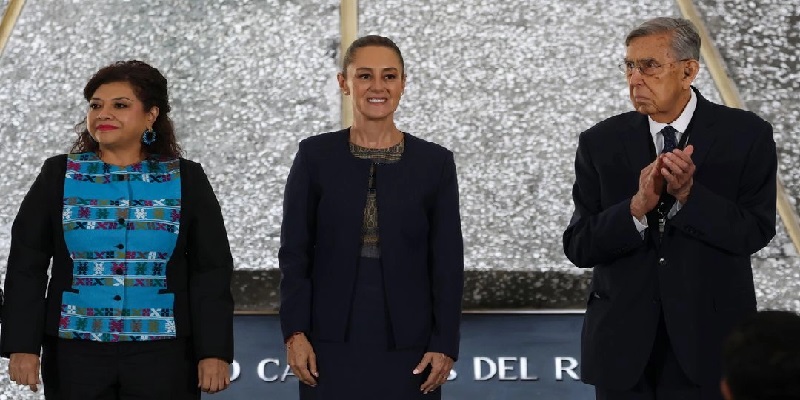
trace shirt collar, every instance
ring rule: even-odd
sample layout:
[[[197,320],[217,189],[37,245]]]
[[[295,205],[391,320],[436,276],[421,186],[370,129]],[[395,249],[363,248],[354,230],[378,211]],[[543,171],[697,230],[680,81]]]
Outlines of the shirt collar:
[[[693,89],[690,89],[691,96],[689,101],[677,119],[671,123],[662,123],[654,121],[651,117],[648,116],[649,127],[652,135],[654,136],[660,132],[665,126],[670,125],[679,132],[679,138],[681,134],[685,133],[696,109],[697,103],[697,97]]]

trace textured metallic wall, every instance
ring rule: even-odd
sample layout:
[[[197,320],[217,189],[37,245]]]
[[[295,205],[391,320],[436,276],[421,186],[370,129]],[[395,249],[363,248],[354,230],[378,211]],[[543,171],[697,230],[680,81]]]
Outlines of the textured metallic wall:
[[[732,79],[736,84],[747,107],[773,124],[779,159],[779,175],[796,210],[800,214],[800,170],[797,165],[800,158],[800,71],[800,57],[797,52],[800,47],[800,3],[793,0],[762,0],[757,2],[726,0],[703,0],[696,3],[723,58]],[[800,258],[787,237],[783,225],[779,224],[779,233],[768,248],[760,252],[754,260],[754,270],[759,307],[800,310]]]
[[[299,139],[339,127],[339,100],[335,80],[339,30],[337,1],[288,0],[164,1],[158,0],[85,2],[77,0],[28,0],[0,64],[0,190],[0,275],[4,275],[12,218],[45,157],[67,151],[74,136],[72,127],[83,115],[82,86],[97,68],[117,59],[141,58],[160,68],[170,81],[174,120],[187,157],[203,163],[222,204],[238,270],[275,269],[283,185]],[[614,67],[624,54],[622,40],[627,30],[646,17],[680,14],[671,2],[643,1],[633,7],[628,1],[553,0],[545,1],[432,0],[428,2],[369,0],[360,3],[360,34],[377,33],[393,37],[404,51],[409,81],[397,118],[399,128],[454,149],[458,164],[468,268],[498,271],[557,271],[580,274],[562,255],[559,238],[571,214],[572,166],[578,133],[604,118],[629,109],[624,78]],[[797,200],[800,178],[789,168],[798,156],[797,57],[797,8],[787,1],[764,1],[764,9],[748,7],[744,2],[703,0],[699,2],[749,107],[774,122],[781,153],[781,175]],[[800,309],[797,283],[800,263],[780,223],[778,237],[754,259],[761,307]],[[9,386],[4,367],[0,367],[0,400],[35,398]],[[706,97],[718,102],[719,96],[705,70],[696,83]],[[514,274],[498,274],[498,279],[509,279],[508,291],[529,294],[537,288],[514,285]],[[773,33],[775,17],[795,28]],[[791,47],[782,37],[794,37]]]
[[[624,55],[623,38],[632,25],[648,16],[678,14],[674,6],[651,1],[635,10],[621,2],[554,1],[550,2],[469,0],[457,3],[445,0],[433,0],[416,7],[409,1],[384,0],[361,2],[361,34],[377,33],[396,38],[405,56],[409,81],[398,116],[399,127],[450,147],[456,153],[461,183],[463,223],[465,231],[467,264],[470,268],[520,269],[574,269],[562,254],[561,235],[571,212],[570,195],[577,135],[602,119],[630,108],[624,76],[615,68]],[[706,71],[697,80],[701,90],[714,100],[719,98]]]

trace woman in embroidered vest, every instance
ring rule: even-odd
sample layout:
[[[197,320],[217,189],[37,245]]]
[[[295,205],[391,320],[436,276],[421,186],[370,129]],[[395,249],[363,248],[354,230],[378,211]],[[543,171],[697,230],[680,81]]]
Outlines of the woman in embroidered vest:
[[[46,399],[90,400],[99,399],[199,399],[201,390],[212,394],[229,386],[228,367],[233,355],[231,276],[232,260],[220,208],[201,165],[181,158],[171,121],[166,78],[156,69],[140,61],[124,61],[100,69],[88,82],[83,92],[88,104],[86,119],[76,126],[79,136],[70,154],[49,158],[24,199],[14,222],[6,281],[6,303],[3,314],[1,354],[10,358],[9,371],[11,380],[37,391],[40,348],[42,357],[41,369]],[[48,286],[48,265],[52,262]]]
[[[302,140],[286,183],[279,260],[282,274],[280,315],[289,364],[300,381],[300,400],[404,400],[441,398],[440,386],[445,383],[458,354],[463,272],[463,253],[456,172],[453,155],[449,150],[396,129],[393,118],[405,85],[405,70],[400,50],[389,38],[368,35],[355,41],[345,54],[338,80],[342,92],[350,98],[355,113],[352,127]]]

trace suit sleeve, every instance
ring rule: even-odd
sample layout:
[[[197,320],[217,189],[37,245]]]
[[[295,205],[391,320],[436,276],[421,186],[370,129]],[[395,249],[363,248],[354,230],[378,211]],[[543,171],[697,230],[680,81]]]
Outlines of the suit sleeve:
[[[777,157],[772,127],[769,123],[763,122],[760,133],[749,150],[739,182],[737,198],[731,199],[718,194],[695,180],[687,201],[671,222],[683,232],[712,246],[736,255],[751,255],[766,246],[775,234],[776,217]]]
[[[464,276],[464,256],[459,207],[459,196],[456,169],[452,153],[448,151],[440,180],[439,188],[430,219],[430,260],[434,322],[434,327],[427,351],[444,353],[457,361],[459,351],[461,310]]]
[[[311,307],[312,295],[311,274],[313,259],[316,216],[316,200],[312,186],[304,143],[301,142],[288,176],[284,194],[280,247],[278,256],[281,273],[280,292],[281,303],[280,314],[282,333],[285,340],[295,332],[302,332],[309,334],[311,330]]]
[[[575,210],[568,226],[563,235],[564,252],[568,259],[580,268],[591,268],[598,264],[610,262],[643,245],[643,240],[633,221],[630,211],[630,197],[604,209],[601,202],[601,178],[596,169],[591,157],[590,147],[585,134],[581,134],[575,162],[576,179],[572,191]]]
[[[49,159],[43,166],[38,176],[23,200],[12,227],[11,244],[4,290],[6,303],[3,308],[0,352],[4,358],[13,353],[22,353],[39,354],[44,332],[46,308],[45,297],[48,279],[47,273],[54,247],[53,242],[54,234],[50,210],[56,194],[50,189],[57,186],[53,181],[57,172],[54,159]]]
[[[233,318],[234,304],[230,287],[233,268],[233,261],[220,207],[209,181],[200,164],[186,163],[190,165],[191,180],[187,183],[191,185],[187,192],[192,194],[185,200],[193,203],[192,208],[193,214],[188,233],[189,292],[193,337],[196,358],[199,360],[213,357],[233,362]]]

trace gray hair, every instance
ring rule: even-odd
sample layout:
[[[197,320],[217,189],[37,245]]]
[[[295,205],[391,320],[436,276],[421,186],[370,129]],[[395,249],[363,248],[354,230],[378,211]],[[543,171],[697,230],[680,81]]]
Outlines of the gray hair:
[[[689,20],[680,18],[658,17],[644,22],[629,33],[626,38],[625,45],[628,46],[633,39],[665,33],[669,32],[673,33],[672,38],[671,46],[675,56],[680,60],[689,59],[699,60],[700,54],[701,39],[694,25]]]

